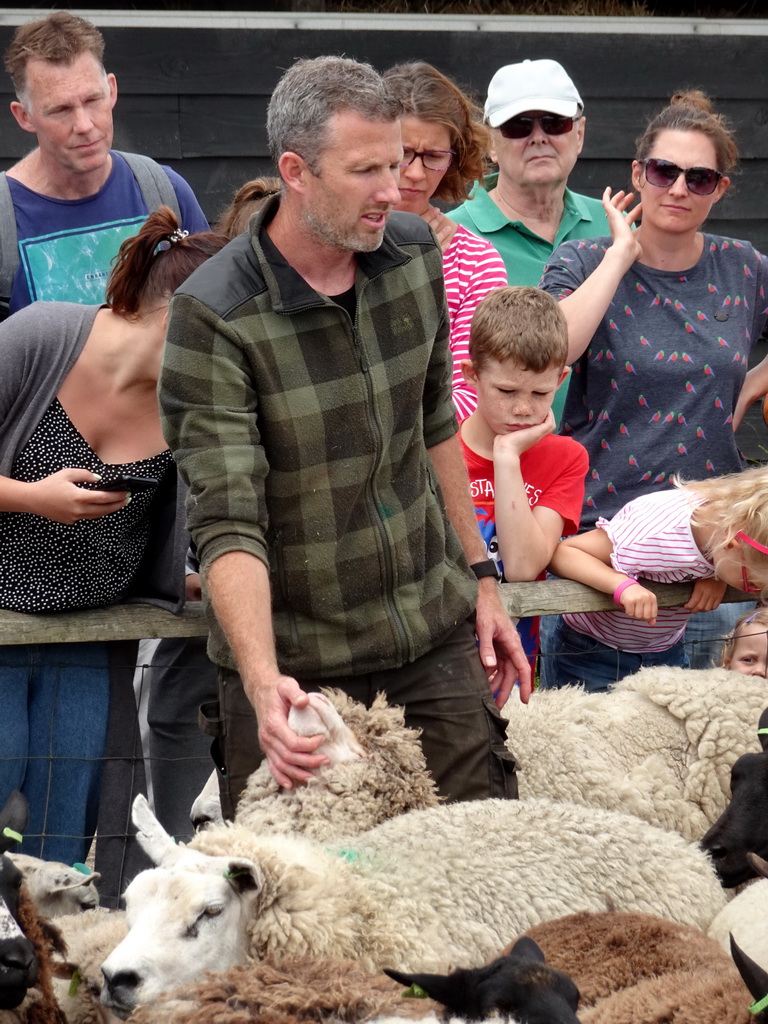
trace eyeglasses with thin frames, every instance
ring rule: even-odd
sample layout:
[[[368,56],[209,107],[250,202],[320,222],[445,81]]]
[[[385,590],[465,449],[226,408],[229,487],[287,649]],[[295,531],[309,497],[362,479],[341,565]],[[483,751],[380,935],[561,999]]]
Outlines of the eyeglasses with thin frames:
[[[644,168],[647,181],[656,187],[669,188],[676,182],[682,173],[685,178],[687,189],[694,194],[704,196],[712,194],[723,177],[722,173],[713,168],[701,167],[682,168],[670,161],[656,158],[649,158],[641,161]]]
[[[736,533],[736,539],[740,540],[763,554],[768,554],[768,547],[762,544],[742,531]],[[754,586],[750,580],[746,566],[742,560],[742,577],[743,585],[742,589],[747,593],[760,593],[762,588]]]
[[[438,171],[447,170],[451,165],[456,152],[451,150],[446,151],[438,150],[417,151],[405,146],[403,156],[399,165],[401,168],[410,166],[418,156],[419,157],[425,170]]]
[[[534,124],[538,123],[542,131],[546,134],[552,136],[564,135],[572,131],[575,123],[579,120],[581,116],[568,117],[552,114],[545,114],[538,116],[524,116],[520,115],[512,118],[498,127],[501,136],[507,139],[519,139],[526,138],[532,134],[534,128]]]

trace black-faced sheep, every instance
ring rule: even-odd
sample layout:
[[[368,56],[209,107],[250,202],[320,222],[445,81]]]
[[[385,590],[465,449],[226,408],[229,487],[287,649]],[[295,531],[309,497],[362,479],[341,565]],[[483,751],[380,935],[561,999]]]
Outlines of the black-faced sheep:
[[[331,763],[318,770],[314,782],[288,790],[280,789],[265,762],[251,775],[238,804],[235,821],[258,833],[301,833],[321,841],[362,832],[390,818],[410,810],[436,806],[439,801],[434,783],[428,771],[416,730],[405,727],[402,707],[389,707],[383,695],[378,695],[368,709],[337,689],[310,694],[307,708],[291,708],[288,725],[300,736],[325,735],[325,739],[318,751],[327,755]],[[190,816],[195,826],[222,822],[215,772],[193,805]]]
[[[541,797],[630,812],[659,827],[676,830],[690,840],[699,840],[723,812],[728,801],[730,769],[739,756],[758,748],[753,726],[766,703],[765,680],[722,669],[699,670],[653,667],[621,680],[609,693],[590,694],[577,687],[534,692],[527,707],[511,700],[505,711],[510,721],[509,732],[519,764],[520,798]]]
[[[300,836],[257,836],[238,825],[199,833],[188,847],[175,845],[155,820],[141,796],[133,809],[141,844],[159,867],[139,874],[126,890],[128,937],[103,963],[106,1002],[112,992],[123,1011],[209,969],[222,969],[250,957],[276,961],[290,955],[336,956],[360,959],[366,966],[441,971],[459,963],[478,965],[497,953],[509,931],[580,909],[601,909],[609,905],[659,914],[705,928],[726,899],[705,854],[676,834],[659,830],[634,817],[566,804],[491,800],[442,806],[399,816],[345,843],[323,846]]]
[[[61,949],[58,935],[40,916],[22,883],[22,874],[7,855],[8,848],[19,840],[27,821],[28,809],[25,798],[17,791],[13,791],[0,813],[0,1009],[5,1020],[27,1024],[65,1024],[54,997],[51,982],[50,960],[55,951]]]
[[[758,738],[763,751],[759,753],[743,754],[733,765],[730,776],[731,797],[727,807],[702,839],[702,846],[709,852],[724,887],[735,887],[759,874],[747,854],[755,853],[762,857],[768,857],[768,709],[765,709],[758,720]]]

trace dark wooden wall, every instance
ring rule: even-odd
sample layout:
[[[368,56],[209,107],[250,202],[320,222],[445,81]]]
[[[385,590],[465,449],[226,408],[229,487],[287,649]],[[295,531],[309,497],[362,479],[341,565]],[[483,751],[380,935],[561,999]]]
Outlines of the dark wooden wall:
[[[209,217],[214,218],[243,180],[270,171],[264,128],[266,103],[279,74],[298,57],[337,52],[369,61],[380,70],[402,60],[423,59],[433,63],[482,99],[495,68],[530,56],[559,59],[570,72],[585,99],[588,122],[585,150],[570,180],[575,189],[597,196],[607,183],[619,188],[627,182],[634,141],[646,120],[678,87],[700,86],[716,98],[719,109],[735,122],[744,158],[732,192],[713,211],[712,230],[747,238],[768,250],[768,196],[763,188],[768,160],[768,35],[613,34],[514,32],[340,30],[141,28],[105,28],[108,69],[116,73],[120,92],[116,114],[117,146],[143,152],[169,163],[189,179]],[[7,167],[30,147],[31,139],[16,126],[8,111],[8,86],[0,98],[0,170]],[[14,28],[1,25],[0,48],[6,49]]]

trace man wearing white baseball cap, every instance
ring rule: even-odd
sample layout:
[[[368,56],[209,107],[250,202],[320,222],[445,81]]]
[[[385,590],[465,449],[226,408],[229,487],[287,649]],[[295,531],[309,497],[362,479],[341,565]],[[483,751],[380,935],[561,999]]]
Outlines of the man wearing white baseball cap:
[[[493,148],[490,155],[500,170],[476,184],[470,198],[447,216],[494,244],[505,262],[510,285],[537,285],[548,257],[561,242],[575,238],[588,238],[611,234],[600,200],[573,193],[567,187],[567,180],[583,147],[585,123],[582,98],[564,68],[554,60],[540,59],[502,66],[491,79],[485,105],[485,120],[491,128]],[[554,408],[557,417],[564,400],[564,390]]]

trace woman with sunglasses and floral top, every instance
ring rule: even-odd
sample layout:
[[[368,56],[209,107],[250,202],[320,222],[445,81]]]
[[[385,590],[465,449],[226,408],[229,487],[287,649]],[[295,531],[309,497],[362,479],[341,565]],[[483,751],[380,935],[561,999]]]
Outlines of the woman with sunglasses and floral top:
[[[566,243],[555,250],[540,285],[559,300],[569,326],[569,357],[573,372],[560,429],[583,443],[591,457],[581,528],[591,528],[599,517],[610,519],[627,501],[668,486],[676,474],[690,480],[703,480],[740,471],[744,465],[733,434],[736,405],[745,377],[750,349],[765,328],[768,300],[768,264],[749,242],[702,233],[701,226],[727,189],[738,154],[732,131],[701,92],[678,94],[650,123],[638,141],[631,182],[641,201],[632,208],[633,193],[605,191],[603,199],[612,237]],[[725,584],[715,579],[697,582],[687,611],[710,611],[720,603]],[[727,632],[731,624],[719,623],[711,632]]]
[[[419,215],[431,225],[442,247],[445,282],[450,321],[450,343],[453,359],[453,397],[459,418],[464,419],[475,410],[477,403],[475,391],[464,379],[460,363],[468,358],[469,328],[477,305],[489,291],[508,284],[504,261],[492,245],[449,219],[430,202],[433,198],[454,202],[465,199],[475,178],[482,174],[489,139],[479,111],[454,83],[431,65],[420,62],[395,66],[384,74],[389,89],[400,99],[404,112],[401,120],[404,154],[400,169],[400,202],[397,209]]]

